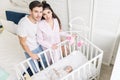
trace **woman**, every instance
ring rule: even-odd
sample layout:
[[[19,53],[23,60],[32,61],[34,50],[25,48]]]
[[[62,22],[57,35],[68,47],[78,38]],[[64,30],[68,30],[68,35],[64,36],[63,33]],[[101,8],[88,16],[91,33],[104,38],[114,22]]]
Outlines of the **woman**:
[[[45,2],[47,1],[44,1],[42,2],[43,6],[43,16],[41,21],[40,21],[37,33],[37,39],[39,44],[41,44],[44,50],[48,48],[52,48],[54,52],[53,51],[53,55],[52,53],[55,62],[57,62],[60,58],[60,51],[57,47],[57,44],[60,43],[61,39],[60,41],[60,34],[59,33],[61,29],[61,23],[59,19],[52,9],[50,5],[47,3]]]

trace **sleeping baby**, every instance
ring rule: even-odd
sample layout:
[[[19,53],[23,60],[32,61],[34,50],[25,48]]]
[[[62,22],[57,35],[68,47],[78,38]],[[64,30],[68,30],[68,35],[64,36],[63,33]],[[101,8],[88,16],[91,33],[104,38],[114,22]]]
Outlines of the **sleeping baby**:
[[[73,69],[72,66],[68,66],[70,65],[66,66],[62,69],[58,69],[52,68],[52,69],[48,71],[47,76],[49,79],[50,80],[58,80],[64,76],[65,76],[69,73],[72,72]]]
[[[68,74],[73,71],[73,70],[72,66],[68,65],[68,66],[63,67],[65,68],[58,68],[60,69],[56,68],[52,68],[46,72],[43,73],[45,74],[40,74],[41,77],[39,79],[39,76],[37,80],[40,80],[38,79],[43,80],[59,80]],[[27,74],[25,74],[24,77],[25,80],[32,80],[30,76]],[[46,78],[46,76],[47,76],[47,77]]]

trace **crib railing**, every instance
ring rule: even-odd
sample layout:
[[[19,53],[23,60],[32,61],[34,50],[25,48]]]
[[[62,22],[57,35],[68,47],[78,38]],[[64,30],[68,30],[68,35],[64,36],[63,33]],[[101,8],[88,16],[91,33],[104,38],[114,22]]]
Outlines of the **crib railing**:
[[[99,55],[95,57],[86,63],[75,70],[73,71],[69,74],[61,79],[62,80],[70,80],[68,79],[73,80],[99,80],[100,71],[102,60],[102,58],[103,54],[99,54]],[[96,69],[96,70],[94,74],[93,76],[92,73],[94,71],[91,71],[91,67],[95,67]],[[98,64],[96,67],[96,62]],[[91,63],[92,63],[92,64],[91,65]],[[91,77],[91,75],[92,75],[92,76]]]
[[[27,68],[29,68],[31,73],[33,74],[31,75],[34,75],[41,71],[54,64],[55,62],[54,58],[53,57],[53,51],[55,54],[55,51],[54,50],[50,48],[50,49],[45,50],[39,53],[38,56],[40,59],[41,67],[39,67],[38,60],[33,60],[31,59],[33,58],[29,58],[16,65],[16,72],[19,80],[20,79],[24,80],[24,79],[23,75],[24,77],[24,74],[28,74],[30,77],[30,74],[28,70],[27,72]],[[62,42],[57,45],[60,53],[61,59],[61,60],[68,55],[70,55],[67,53],[71,52],[71,44],[70,46],[68,40],[66,40]],[[31,63],[29,62],[32,60],[33,61],[35,66],[37,70],[37,72],[35,72],[35,70],[33,68]],[[47,66],[44,65],[44,62],[41,56],[42,55],[44,55],[46,63],[47,63]],[[51,62],[48,60],[51,59]]]
[[[102,62],[103,53],[104,52],[100,49],[90,41],[82,36],[79,35],[79,33],[77,33],[78,37],[77,36],[75,43],[70,47],[74,46],[73,49],[73,51],[76,50],[80,51],[85,55],[88,60],[88,62],[81,66],[77,69],[72,72],[60,80],[70,80],[68,79],[74,80],[80,80],[78,79],[83,80],[99,80],[100,71]],[[91,67],[94,67],[95,69],[95,74],[91,76],[88,75],[93,73],[90,73],[93,71],[90,71]],[[77,44],[78,42],[82,40],[84,42],[83,45],[79,46],[81,47],[77,46]],[[86,78],[81,76],[83,75],[84,76],[85,73],[86,77]],[[88,72],[89,70],[89,74],[85,72]],[[77,79],[76,78],[77,75]]]
[[[88,60],[88,62],[84,65],[80,66],[79,68],[75,70],[70,74],[68,76],[72,75],[72,77],[73,75],[72,80],[75,80],[74,76],[74,72],[78,74],[76,75],[79,75],[81,70],[83,70],[83,72],[87,72],[86,71],[85,67],[88,67],[89,66],[88,70],[89,70],[91,66],[90,66],[92,62],[92,65],[96,68],[97,72],[96,70],[96,75],[94,76],[99,75],[102,61],[103,51],[96,46],[86,38],[81,35],[81,32],[77,32],[76,30],[75,32],[69,31],[71,32],[66,32],[71,35],[73,34],[77,35],[76,36],[74,40],[74,42],[72,45],[69,40],[65,40],[62,42],[58,44],[58,48],[60,53],[61,59],[59,60],[61,60],[66,57],[68,56],[66,55],[71,55],[69,54],[76,50],[80,51],[85,55]],[[53,51],[55,54],[55,51],[54,50],[50,48],[50,49],[45,50],[39,53],[38,55],[40,59],[40,61],[36,60],[33,60],[34,63],[36,67],[37,71],[36,73],[32,66],[30,62],[33,59],[29,58],[16,65],[16,71],[18,78],[18,80],[25,80],[24,78],[24,74],[26,74],[30,75],[29,71],[27,71],[28,67],[30,70],[30,71],[32,74],[33,75],[37,77],[38,76],[34,75],[41,71],[54,64],[55,62],[54,58],[53,57]],[[45,66],[44,62],[41,55],[44,55],[46,63],[47,63],[47,66]],[[68,80],[67,77],[65,77],[61,80]],[[41,68],[38,63],[39,61],[41,64]],[[92,78],[96,78],[95,77],[91,77],[91,79],[92,80]]]

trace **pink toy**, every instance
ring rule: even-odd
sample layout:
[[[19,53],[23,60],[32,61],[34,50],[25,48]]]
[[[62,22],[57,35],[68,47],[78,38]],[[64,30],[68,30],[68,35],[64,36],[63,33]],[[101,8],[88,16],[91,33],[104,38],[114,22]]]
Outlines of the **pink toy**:
[[[73,39],[75,38],[71,36],[67,36],[66,38],[72,46],[72,44],[73,44],[75,39]]]
[[[84,44],[84,40],[83,42],[82,40],[78,42],[77,45],[79,47],[80,47]]]

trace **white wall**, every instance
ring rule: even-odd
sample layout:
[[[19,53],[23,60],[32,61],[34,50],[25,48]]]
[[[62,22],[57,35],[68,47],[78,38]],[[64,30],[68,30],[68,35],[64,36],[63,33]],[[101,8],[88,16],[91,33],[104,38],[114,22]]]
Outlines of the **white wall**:
[[[119,69],[120,71],[120,43],[119,41],[118,46],[119,44],[117,54],[114,67],[113,68],[112,74],[111,75],[111,79],[109,80],[120,80],[120,74],[119,76],[120,72]]]
[[[114,49],[115,43],[117,38],[117,34],[119,26],[120,20],[120,13],[119,9],[120,5],[119,6],[120,1],[118,0],[94,0],[95,2],[94,18],[93,25],[94,25],[93,28],[93,42],[97,45],[102,49],[104,50],[104,54],[103,61],[104,63],[109,65],[110,64]]]
[[[86,24],[89,26],[89,22],[91,13],[90,9],[91,7],[90,3],[92,2],[89,0],[70,0],[72,1],[68,0],[69,2],[69,14],[70,20],[76,17],[80,17],[84,19]],[[74,27],[74,26],[73,25],[73,27]]]

